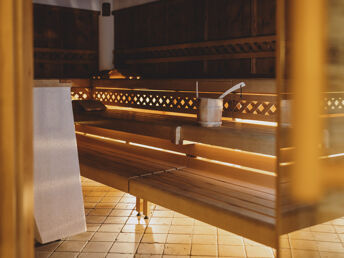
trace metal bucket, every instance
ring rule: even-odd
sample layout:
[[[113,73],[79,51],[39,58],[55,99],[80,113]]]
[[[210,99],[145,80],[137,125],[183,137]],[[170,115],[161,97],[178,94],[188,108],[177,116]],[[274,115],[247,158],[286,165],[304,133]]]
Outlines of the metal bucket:
[[[199,124],[204,127],[217,127],[221,126],[222,122],[223,103],[223,99],[201,98],[199,98],[199,105],[198,109],[197,118]]]

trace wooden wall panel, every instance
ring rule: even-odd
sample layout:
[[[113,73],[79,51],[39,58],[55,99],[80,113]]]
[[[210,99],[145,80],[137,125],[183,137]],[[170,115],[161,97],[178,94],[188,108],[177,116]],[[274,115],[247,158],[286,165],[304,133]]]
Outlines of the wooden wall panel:
[[[166,1],[166,26],[167,40],[168,44],[174,44],[188,42],[195,42],[202,41],[204,37],[204,0],[175,0],[173,1]]]
[[[208,32],[208,39],[210,40],[229,39],[234,38],[247,37],[251,35],[251,0],[208,0],[208,13],[209,17]]]
[[[149,49],[156,47],[169,45],[224,40],[275,35],[275,20],[276,0],[163,0],[151,3],[114,12],[115,16],[115,67],[125,75],[139,75],[148,78],[232,77],[274,77],[275,61],[273,54],[255,57],[251,56],[239,57],[244,59],[240,59],[223,55],[227,52],[221,47],[209,49],[193,48],[188,46],[183,49],[177,47],[169,52],[163,49]],[[208,61],[200,55],[222,55],[218,60]],[[269,50],[255,46],[254,52],[274,51],[274,46]],[[202,58],[179,60],[177,63],[175,58],[185,57],[199,56]]]
[[[276,0],[256,0],[257,2],[257,35],[268,35],[275,34],[276,30]]]
[[[35,60],[35,78],[63,78],[68,77],[75,78],[79,77],[86,78],[92,73],[98,71],[98,12],[62,7],[34,4],[34,34]]]

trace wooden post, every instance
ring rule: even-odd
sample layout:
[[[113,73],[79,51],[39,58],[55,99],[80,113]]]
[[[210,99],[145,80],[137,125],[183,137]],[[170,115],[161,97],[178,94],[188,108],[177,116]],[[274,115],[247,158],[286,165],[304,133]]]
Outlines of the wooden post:
[[[0,237],[0,257],[13,258],[34,258],[33,225],[33,161],[32,138],[32,88],[33,76],[32,1],[15,0],[11,1],[0,1],[0,144]]]
[[[144,220],[145,219],[148,219],[150,215],[151,211],[150,210],[150,202],[146,200],[143,200],[143,213],[145,216]]]
[[[138,197],[136,197],[136,211],[138,212],[137,216],[141,216],[142,208],[142,200]]]
[[[293,167],[291,175],[293,196],[300,201],[313,202],[319,199],[322,193],[322,183],[320,163],[319,158],[321,154],[319,146],[321,142],[322,128],[322,121],[320,118],[321,110],[322,94],[326,81],[325,69],[326,61],[326,28],[327,24],[326,19],[327,15],[326,6],[327,1],[323,0],[316,1],[310,0],[291,0],[290,17],[291,55],[290,70],[292,91],[294,95],[292,111],[293,122],[292,138],[295,149],[295,166]]]
[[[276,70],[277,92],[278,96],[277,107],[278,113],[277,115],[278,127],[276,131],[276,151],[277,155],[276,164],[277,171],[276,184],[276,198],[275,203],[276,225],[275,236],[276,240],[276,255],[278,258],[282,256],[281,253],[280,237],[282,230],[281,220],[282,216],[281,211],[281,205],[282,187],[283,178],[281,177],[280,168],[279,164],[282,162],[282,155],[281,148],[283,148],[281,139],[284,137],[282,127],[281,119],[280,104],[283,98],[283,93],[286,91],[284,86],[286,78],[285,77],[285,67],[286,59],[285,61],[286,51],[286,18],[285,14],[286,10],[286,4],[285,0],[277,0],[276,21],[277,38],[276,61]]]

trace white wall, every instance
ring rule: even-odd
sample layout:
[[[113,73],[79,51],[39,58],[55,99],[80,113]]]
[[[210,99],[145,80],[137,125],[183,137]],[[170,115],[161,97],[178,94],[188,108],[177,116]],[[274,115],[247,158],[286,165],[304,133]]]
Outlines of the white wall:
[[[42,4],[59,6],[64,7],[68,7],[73,8],[90,10],[99,11],[99,1],[97,0],[33,0],[33,3],[37,3]]]
[[[117,10],[134,6],[139,5],[140,5],[151,2],[160,1],[158,0],[114,0],[114,9]]]
[[[33,3],[37,3],[42,4],[59,6],[66,7],[82,9],[98,11],[100,10],[100,7],[99,0],[33,0]],[[156,1],[160,1],[158,0],[113,0],[114,2],[114,10],[117,10],[147,3]]]

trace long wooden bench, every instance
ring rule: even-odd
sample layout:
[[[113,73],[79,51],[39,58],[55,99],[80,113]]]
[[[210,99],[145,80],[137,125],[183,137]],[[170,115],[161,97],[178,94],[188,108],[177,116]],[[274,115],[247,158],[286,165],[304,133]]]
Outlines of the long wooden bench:
[[[146,85],[143,81],[103,81],[95,83],[92,96],[112,106],[107,111],[95,113],[76,113],[76,128],[82,175],[129,193],[140,199],[144,199],[263,244],[278,248],[279,235],[333,219],[344,214],[342,210],[330,208],[333,213],[325,213],[317,203],[312,204],[296,203],[291,197],[289,168],[292,164],[292,148],[289,148],[288,128],[279,128],[284,137],[279,138],[279,145],[284,147],[279,151],[278,161],[276,151],[277,128],[272,124],[248,123],[229,118],[223,119],[223,126],[219,128],[203,128],[197,125],[195,114],[173,114],[154,111],[168,107],[154,107],[152,102],[155,97],[154,89],[151,94],[134,88]],[[249,115],[242,108],[236,118],[263,118],[271,122],[275,117],[262,117],[268,116],[273,103],[265,101],[260,94],[273,95],[265,89],[261,91],[261,80],[258,88],[257,102],[249,100],[250,104],[242,102],[246,107],[253,106]],[[131,99],[145,94],[151,102],[129,103]],[[174,85],[174,80],[161,84],[164,89],[169,91]],[[187,89],[177,84],[178,89],[191,90],[194,81],[187,81]],[[126,89],[118,91],[122,86],[131,88],[137,92],[132,93]],[[258,109],[262,104],[265,111],[263,116]],[[279,174],[276,174],[277,161],[280,165]],[[250,89],[247,96],[254,94],[254,90]],[[178,108],[176,103],[172,109],[179,112]],[[215,92],[212,85],[206,89]],[[114,84],[114,93],[109,84]],[[119,108],[116,105],[129,107]],[[333,199],[337,197],[328,196]]]
[[[255,173],[242,168],[226,166],[184,155],[176,154],[119,142],[103,137],[96,137],[86,133],[78,133],[77,138],[82,175],[114,187],[138,197],[177,211],[203,221],[268,245],[276,246],[274,228],[275,223],[274,212],[274,203],[275,195],[274,184],[275,180],[273,175]],[[255,158],[265,159],[270,157],[260,156]],[[248,159],[246,163],[252,162]],[[241,155],[245,157],[245,153]]]

